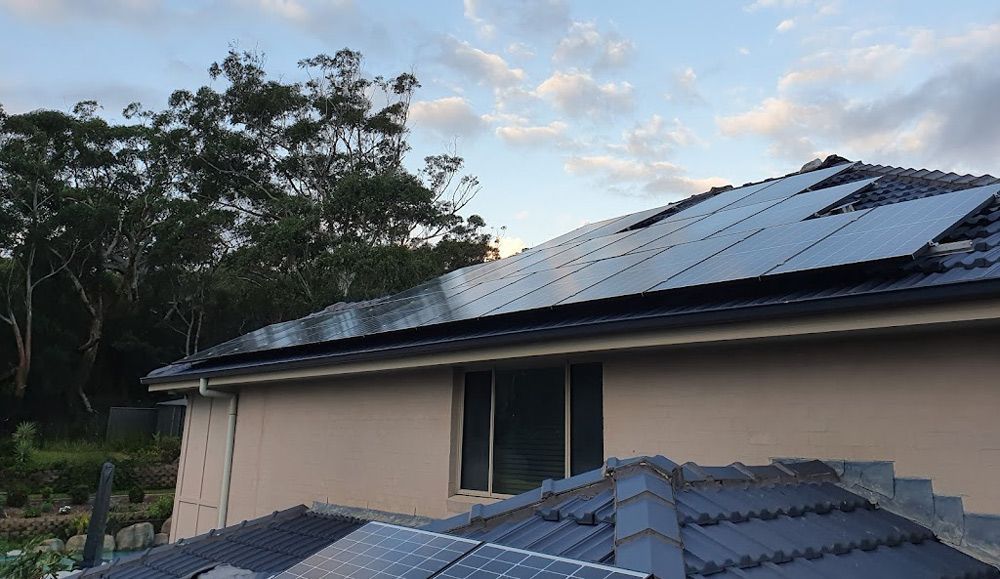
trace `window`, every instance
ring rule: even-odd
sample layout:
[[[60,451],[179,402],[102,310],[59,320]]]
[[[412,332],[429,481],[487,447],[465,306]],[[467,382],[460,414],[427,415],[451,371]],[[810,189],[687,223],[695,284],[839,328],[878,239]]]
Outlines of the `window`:
[[[546,478],[558,479],[596,468],[603,462],[602,365],[597,363],[518,369],[501,369],[467,372],[464,376],[464,402],[462,417],[460,487],[463,491],[501,495],[517,494],[536,487]]]

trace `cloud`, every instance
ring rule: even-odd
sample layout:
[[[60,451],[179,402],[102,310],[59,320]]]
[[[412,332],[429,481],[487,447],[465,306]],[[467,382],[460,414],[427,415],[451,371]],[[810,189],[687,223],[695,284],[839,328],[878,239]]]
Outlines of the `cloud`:
[[[534,57],[536,52],[527,44],[520,42],[512,42],[506,47],[506,52],[512,56],[525,59]]]
[[[525,77],[523,69],[511,67],[501,56],[481,50],[472,46],[467,42],[461,41],[449,36],[441,39],[439,60],[447,66],[469,78],[477,82],[497,87],[503,87],[515,85],[523,81]]]
[[[495,240],[494,245],[497,248],[500,258],[504,258],[519,253],[525,249],[526,245],[524,241],[519,237],[500,236]]]
[[[607,155],[571,156],[565,163],[564,168],[570,175],[595,176],[608,186],[616,190],[626,192],[632,190],[637,186],[640,193],[660,195],[665,194],[670,198],[680,198],[687,195],[706,191],[712,187],[726,184],[727,180],[717,177],[700,179],[690,178],[681,167],[666,161],[643,161]]]
[[[616,32],[600,33],[595,22],[572,22],[568,32],[558,43],[553,54],[552,61],[558,65],[572,64],[599,69],[608,69],[620,67],[627,63],[635,49],[634,43]]]
[[[90,20],[111,21],[126,24],[150,25],[165,17],[168,12],[162,1],[122,0],[97,0],[85,3],[72,0],[0,0],[0,7],[20,17],[43,21],[58,22],[85,19]]]
[[[463,0],[464,14],[466,18],[480,27],[489,26],[495,31],[498,27],[509,33],[524,37],[537,38],[538,35],[546,35],[555,30],[565,30],[569,23],[569,5],[567,0]]]
[[[743,56],[749,56],[751,53],[750,49],[746,47],[739,47],[738,49],[738,53]]]
[[[552,102],[560,111],[573,116],[606,116],[620,113],[625,110],[631,110],[633,103],[632,99],[633,91],[632,85],[625,81],[618,83],[610,82],[601,84],[594,80],[589,74],[581,72],[556,72],[536,87],[535,94]]]
[[[482,131],[485,127],[485,120],[475,113],[468,101],[461,97],[454,96],[435,100],[415,102],[410,109],[410,118],[415,126],[426,128],[445,137],[464,136],[472,136]]]
[[[776,27],[776,32],[783,33],[792,30],[796,24],[794,19],[783,19]]]
[[[630,129],[622,133],[622,144],[609,145],[609,149],[626,153],[632,157],[646,159],[661,159],[672,153],[676,147],[690,145],[699,141],[692,131],[676,118],[669,122],[659,115],[654,114],[645,122],[637,123]]]
[[[705,100],[697,86],[697,76],[692,67],[687,67],[683,69],[675,72],[670,81],[670,87],[665,96],[667,100],[687,104],[704,104]]]
[[[497,128],[495,132],[498,137],[505,142],[512,145],[538,145],[556,142],[563,138],[567,127],[566,123],[555,121],[546,125],[538,126],[502,126]]]
[[[995,106],[995,95],[1000,93],[1000,23],[976,26],[949,36],[922,29],[903,31],[901,44],[879,40],[880,32],[853,33],[853,41],[864,40],[870,44],[818,51],[806,57],[778,79],[776,94],[741,112],[715,118],[721,134],[732,137],[754,136],[764,139],[772,156],[801,162],[827,152],[884,163],[928,165],[958,171],[981,172],[996,171],[995,163],[1000,154],[1000,139],[984,127],[1000,126],[1000,107]],[[860,85],[868,90],[844,92],[846,85]]]

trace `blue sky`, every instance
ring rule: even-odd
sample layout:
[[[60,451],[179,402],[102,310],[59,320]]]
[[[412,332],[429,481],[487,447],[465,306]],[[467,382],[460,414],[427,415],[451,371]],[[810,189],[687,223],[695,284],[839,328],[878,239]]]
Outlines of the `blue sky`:
[[[46,107],[68,110],[80,99],[98,99],[111,116],[132,100],[162,108],[170,91],[208,84],[207,65],[223,57],[230,45],[265,52],[269,70],[287,80],[300,80],[299,59],[348,46],[363,51],[371,75],[414,71],[422,85],[414,101],[411,163],[416,169],[423,155],[451,150],[463,156],[484,187],[469,209],[484,216],[492,227],[504,226],[505,249],[534,245],[585,222],[663,204],[722,183],[737,184],[793,171],[812,158],[832,153],[871,162],[977,173],[1000,173],[1000,3],[818,0],[571,2],[567,0],[364,1],[360,0],[0,0],[0,103],[8,113]]]

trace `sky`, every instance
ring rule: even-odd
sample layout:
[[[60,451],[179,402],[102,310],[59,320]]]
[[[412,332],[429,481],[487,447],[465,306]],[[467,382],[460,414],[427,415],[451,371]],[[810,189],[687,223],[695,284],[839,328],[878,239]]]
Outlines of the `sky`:
[[[213,84],[206,71],[232,47],[265,53],[268,71],[288,82],[306,78],[298,60],[347,47],[362,51],[369,75],[415,74],[422,85],[413,101],[410,167],[419,168],[425,155],[449,152],[465,157],[467,171],[480,179],[483,188],[466,210],[482,215],[501,240],[502,254],[537,244],[587,222],[662,205],[718,185],[739,184],[796,171],[806,162],[832,153],[866,162],[979,174],[1000,172],[1000,3],[831,0],[633,1],[507,0],[201,0],[0,0],[0,104],[9,114],[47,107],[67,111],[79,100],[97,99],[108,117],[116,117],[130,101],[161,108],[172,90]]]

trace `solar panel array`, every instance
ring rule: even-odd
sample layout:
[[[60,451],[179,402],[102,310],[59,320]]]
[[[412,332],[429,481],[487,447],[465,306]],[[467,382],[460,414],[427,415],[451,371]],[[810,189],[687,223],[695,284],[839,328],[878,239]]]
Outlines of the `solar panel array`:
[[[852,166],[845,164],[737,189],[728,190],[678,211],[669,205],[588,225],[518,255],[457,270],[379,302],[320,312],[301,319],[269,326],[191,356],[187,361],[330,341],[575,303],[861,263],[913,256],[994,198],[1000,186],[993,185],[877,207],[822,216],[877,179],[865,179],[820,189],[818,184]]]
[[[451,536],[376,522],[370,522],[278,575],[278,579],[314,579],[333,578],[352,579],[387,579],[391,577],[410,579],[426,579],[439,572],[479,546],[480,542]]]
[[[433,576],[457,579],[488,578],[541,579],[648,579],[648,574],[614,567],[541,554],[432,532],[375,522],[370,522],[278,575],[276,579],[428,579]]]

